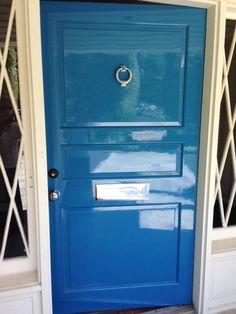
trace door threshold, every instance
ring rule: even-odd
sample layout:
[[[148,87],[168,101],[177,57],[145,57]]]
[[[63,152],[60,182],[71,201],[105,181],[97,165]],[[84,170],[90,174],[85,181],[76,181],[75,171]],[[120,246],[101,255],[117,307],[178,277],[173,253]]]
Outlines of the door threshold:
[[[175,306],[162,308],[140,313],[141,314],[175,314],[195,314],[196,312],[194,310],[193,306],[186,305],[188,306]]]
[[[135,309],[123,310],[119,310],[100,312],[91,312],[87,314],[196,314],[192,305],[186,305],[184,306],[176,306],[157,308],[143,308]]]

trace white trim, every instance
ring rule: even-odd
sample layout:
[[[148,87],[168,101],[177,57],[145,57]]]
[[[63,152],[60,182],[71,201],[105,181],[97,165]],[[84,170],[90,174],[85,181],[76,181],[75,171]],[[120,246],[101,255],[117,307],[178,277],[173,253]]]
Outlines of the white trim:
[[[236,18],[236,5],[235,0],[230,1],[228,0],[226,6],[227,11],[226,12],[226,17],[227,19],[231,19],[235,20]]]
[[[226,314],[232,314],[236,313],[234,311],[236,308],[236,302],[232,303],[226,305],[223,305],[219,306],[219,305],[215,308],[210,308],[207,313],[208,314],[221,314],[219,313]]]
[[[30,98],[32,129],[34,168],[35,178],[34,176],[36,204],[37,230],[39,278],[42,288],[42,301],[43,313],[48,314],[52,313],[51,280],[50,255],[49,221],[48,204],[47,168],[46,157],[46,142],[44,112],[43,80],[42,71],[41,41],[40,16],[40,0],[17,0],[19,5],[24,2],[25,12],[25,16],[27,35],[28,68],[29,82]]]
[[[236,237],[236,226],[230,226],[232,227],[222,228],[214,228],[212,234],[212,240],[217,240],[231,238]]]
[[[35,286],[35,281],[36,283],[38,279],[37,278],[38,276],[36,271],[32,272],[30,272],[14,274],[3,276],[0,279],[0,291],[4,291],[9,290],[16,289],[20,287]]]
[[[40,286],[37,287],[24,289],[13,290],[10,292],[6,292],[0,296],[0,312],[2,313],[13,314],[42,314],[41,295]],[[46,314],[48,313],[43,313]]]
[[[197,206],[196,228],[195,259],[194,284],[193,301],[198,313],[207,313],[208,307],[208,295],[209,273],[211,249],[211,237],[213,218],[213,210],[209,210],[214,205],[214,196],[215,174],[216,164],[217,142],[216,135],[214,130],[218,129],[218,125],[220,109],[220,97],[223,63],[225,23],[224,22],[225,10],[223,2],[218,2],[216,6],[208,10],[207,33],[206,44],[205,71],[203,93],[203,103],[202,112],[199,168]]]
[[[222,2],[226,0],[198,0],[199,1],[193,0],[143,0],[143,1],[156,3],[163,4],[173,5],[184,6],[196,7],[209,9],[210,8],[214,8],[222,1]]]
[[[20,288],[14,289],[14,288],[10,290],[10,289],[3,292],[1,292],[0,298],[0,302],[2,298],[15,296],[19,296],[23,294],[27,294],[35,292],[41,291],[41,287],[40,285],[36,285],[34,286],[26,287],[19,289]],[[42,314],[47,314],[47,312],[46,312]],[[7,313],[3,313],[1,314],[5,314]]]
[[[235,280],[231,280],[231,278],[235,278],[236,270],[236,252],[235,250],[231,252],[222,252],[213,254],[211,258],[211,267],[209,271],[211,275],[211,278],[209,288],[209,309],[208,313],[220,313],[220,312],[235,308],[236,302],[236,285]]]

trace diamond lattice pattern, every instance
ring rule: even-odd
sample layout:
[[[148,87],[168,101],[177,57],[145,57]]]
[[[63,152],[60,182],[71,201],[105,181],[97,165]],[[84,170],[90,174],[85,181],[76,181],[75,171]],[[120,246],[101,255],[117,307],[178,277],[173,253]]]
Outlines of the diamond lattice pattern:
[[[0,24],[1,25],[5,24],[0,31],[1,36],[4,40],[0,46],[0,139],[0,263],[7,258],[21,256],[29,256],[29,252],[27,240],[27,224],[25,220],[26,211],[22,205],[20,182],[19,181],[22,176],[22,165],[24,165],[24,131],[22,123],[18,87],[18,82],[17,61],[15,67],[10,67],[8,64],[17,59],[17,51],[15,38],[16,34],[15,25],[15,0],[1,2],[0,7],[0,12],[4,13],[8,18],[8,22]]]
[[[226,26],[225,52],[224,57],[224,63],[221,96],[222,96],[221,103],[218,148],[217,164],[216,175],[215,196],[214,221],[214,227],[221,227],[226,228],[231,225],[236,225],[236,161],[235,144],[236,130],[235,126],[236,120],[236,91],[234,86],[236,78],[236,25],[235,21],[228,20]]]

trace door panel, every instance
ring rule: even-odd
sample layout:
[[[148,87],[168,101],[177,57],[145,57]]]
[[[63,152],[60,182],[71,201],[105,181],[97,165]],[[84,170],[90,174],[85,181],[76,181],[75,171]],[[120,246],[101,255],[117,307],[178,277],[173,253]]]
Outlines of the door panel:
[[[49,188],[60,192],[59,200],[50,203],[51,246],[54,312],[58,314],[178,304],[192,303],[192,290],[194,230],[201,99],[206,15],[204,10],[172,6],[150,5],[54,2],[42,1],[41,5],[42,11],[42,33],[47,134],[48,167],[58,169],[58,177],[49,179]],[[132,80],[123,88],[116,78],[116,72],[124,64],[132,73]],[[127,71],[120,71],[120,79],[126,80],[129,75]]]
[[[124,25],[102,24],[102,26],[94,25],[79,25],[79,29],[72,29],[72,25],[63,23],[61,31],[62,38],[65,80],[65,99],[63,104],[65,115],[63,122],[64,126],[101,126],[170,125],[181,125],[182,121],[183,99],[183,84],[185,75],[186,45],[187,26],[162,26],[149,24],[145,25]],[[133,78],[128,89],[117,88],[117,83],[114,79],[114,65],[120,65],[121,60],[132,68]],[[99,85],[99,90],[91,87]],[[168,97],[170,88],[172,96]],[[169,81],[173,82],[171,88]],[[78,74],[81,79],[77,80]]]
[[[181,144],[167,144],[129,145],[131,144],[123,145],[96,145],[96,144],[91,147],[87,145],[66,145],[62,147],[62,152],[63,177],[68,178],[85,178],[89,177],[93,178],[100,177],[110,177],[112,172],[112,177],[139,177],[145,174],[145,176],[179,176],[181,172],[181,167],[182,149]]]
[[[178,259],[178,216],[179,212],[178,205],[166,205],[138,206],[135,208],[127,206],[119,210],[115,207],[103,207],[87,209],[82,207],[81,210],[64,209],[63,213],[65,216],[65,228],[64,232],[68,234],[70,246],[66,246],[65,252],[69,257],[67,266],[68,272],[68,288],[76,290],[78,286],[89,291],[92,287],[99,286],[100,289],[117,288],[125,287],[135,285],[160,283],[177,283],[177,276],[176,263]],[[149,268],[156,269],[158,264],[158,271],[146,273],[137,271],[138,269]],[[96,229],[97,233],[96,237],[90,237],[91,228]],[[79,229],[81,241],[78,242],[76,229]],[[167,247],[162,247],[162,243],[169,243]],[[157,245],[153,253],[153,243]],[[76,267],[79,260],[80,268]]]

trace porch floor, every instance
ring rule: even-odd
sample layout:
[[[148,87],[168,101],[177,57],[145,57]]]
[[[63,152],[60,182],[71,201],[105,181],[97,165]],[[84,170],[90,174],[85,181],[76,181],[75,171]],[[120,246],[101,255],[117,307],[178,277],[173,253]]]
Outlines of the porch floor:
[[[172,306],[174,307],[170,307],[155,309],[138,309],[122,311],[99,312],[89,314],[194,314],[196,313],[193,308],[192,306]],[[232,310],[230,310],[217,313],[219,314],[236,314],[236,309]]]
[[[134,309],[130,310],[114,311],[103,312],[99,312],[89,313],[92,314],[194,314],[195,312],[192,306],[181,306],[175,307],[177,306],[171,306],[173,307],[157,308],[150,308]]]
[[[154,310],[146,312],[142,312],[142,314],[194,314],[196,313],[193,308],[192,306],[182,306],[180,307],[170,307],[159,309]],[[229,310],[221,312],[218,312],[218,314],[236,314],[236,309],[232,309],[234,310]]]
[[[154,310],[148,311],[149,312],[144,312],[142,313],[149,314],[194,314],[195,312],[192,306],[177,306],[179,307],[173,306],[175,307],[170,307],[162,308]]]

